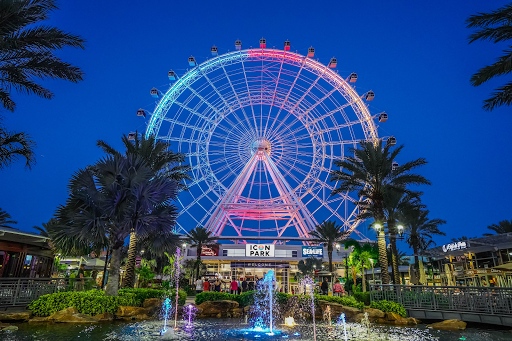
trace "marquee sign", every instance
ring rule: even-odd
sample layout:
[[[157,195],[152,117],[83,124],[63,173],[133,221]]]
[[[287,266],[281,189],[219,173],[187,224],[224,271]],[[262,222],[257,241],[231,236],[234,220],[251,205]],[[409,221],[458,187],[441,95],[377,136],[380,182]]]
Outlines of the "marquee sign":
[[[465,241],[460,241],[462,242],[456,242],[448,244],[442,246],[443,252],[454,251],[465,249],[467,248],[467,245]]]
[[[246,244],[246,257],[274,257],[275,245],[271,244]]]
[[[312,257],[310,256],[317,257],[323,257],[323,247],[321,246],[302,246],[302,257]]]
[[[219,245],[214,244],[212,245],[202,245],[201,254],[201,256],[219,256]]]

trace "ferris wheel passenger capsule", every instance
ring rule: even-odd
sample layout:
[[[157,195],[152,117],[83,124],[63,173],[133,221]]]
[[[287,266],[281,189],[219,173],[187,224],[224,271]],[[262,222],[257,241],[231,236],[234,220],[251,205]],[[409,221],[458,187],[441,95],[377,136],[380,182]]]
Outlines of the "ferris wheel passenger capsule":
[[[266,48],[266,39],[262,38],[259,40],[260,46],[260,48]]]
[[[388,138],[387,143],[388,144],[391,146],[392,146],[396,145],[396,141],[397,142],[395,137],[392,136]]]
[[[145,110],[141,108],[142,109],[138,109],[137,112],[137,116],[140,117],[146,117],[146,115]]]
[[[308,48],[308,52],[307,57],[309,58],[313,58],[315,53],[315,49],[313,47],[309,47],[311,48]]]
[[[168,72],[168,76],[169,80],[171,80],[172,81],[177,79],[176,74],[173,70],[171,70]]]
[[[159,93],[158,89],[154,88],[152,88],[150,92],[151,96],[155,98],[158,98],[159,97]]]
[[[195,58],[192,56],[188,58],[189,65],[192,66],[196,66],[197,64]]]
[[[284,49],[285,51],[289,51],[291,47],[291,45],[290,40],[289,42],[288,40],[284,42]]]
[[[368,91],[365,97],[366,100],[368,101],[372,101],[374,99],[375,95],[375,93],[374,92],[370,90],[371,91]]]
[[[236,50],[241,50],[242,44],[242,43],[240,40],[236,40],[235,42],[235,46]]]
[[[218,54],[218,48],[216,46],[212,46],[214,47],[211,47],[211,53],[213,56],[217,56]]]
[[[399,166],[399,165],[395,160],[392,164],[392,169],[393,171],[397,169]]]
[[[358,77],[356,73],[351,73],[349,77],[348,76],[348,80],[350,83],[354,83],[356,82]]]
[[[127,139],[131,141],[135,140],[136,134],[135,132],[130,132],[127,137],[129,138]]]
[[[337,64],[337,59],[333,57],[333,59],[332,57],[328,65],[329,68],[336,68]]]
[[[383,112],[381,113],[380,113],[378,117],[378,121],[382,123],[386,122],[388,118],[388,114],[384,112]]]

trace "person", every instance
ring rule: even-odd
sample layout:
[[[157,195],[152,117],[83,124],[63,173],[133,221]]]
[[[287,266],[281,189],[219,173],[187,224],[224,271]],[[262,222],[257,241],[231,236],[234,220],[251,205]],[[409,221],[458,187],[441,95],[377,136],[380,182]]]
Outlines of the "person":
[[[321,285],[321,290],[323,295],[328,295],[328,291],[329,287],[328,280],[327,278],[324,278],[324,280]]]
[[[231,283],[231,294],[237,294],[238,290],[238,284],[236,280],[234,278]]]
[[[252,281],[251,280],[248,284],[248,289],[249,291],[253,291],[254,289],[254,282]]]
[[[238,280],[237,283],[237,289],[238,295],[240,295],[242,291],[242,284],[243,278],[240,278],[239,282]]]
[[[344,291],[339,279],[336,279],[336,281],[333,287],[334,296],[340,296],[344,295]]]
[[[208,280],[204,280],[203,278],[203,290],[204,292],[208,292],[210,289],[210,284]]]
[[[79,280],[77,280],[74,284],[74,290],[77,291],[82,291],[84,290],[84,286],[85,268],[85,264],[82,263],[79,268],[77,278],[81,279]]]
[[[204,281],[200,278],[198,280],[197,278],[195,285],[196,283],[196,293],[198,294],[202,292],[203,290],[203,285]]]
[[[215,282],[214,283],[214,291],[219,292],[221,291],[221,283],[218,278],[217,278]]]
[[[242,292],[247,292],[248,290],[248,283],[246,279],[247,278],[243,278],[242,285]]]

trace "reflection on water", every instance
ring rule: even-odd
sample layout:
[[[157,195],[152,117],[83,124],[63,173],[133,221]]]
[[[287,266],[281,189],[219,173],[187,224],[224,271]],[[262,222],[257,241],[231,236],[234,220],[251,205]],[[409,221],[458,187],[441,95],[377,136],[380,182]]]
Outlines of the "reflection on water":
[[[114,340],[130,341],[141,340],[195,340],[199,341],[232,340],[312,340],[312,328],[311,324],[298,325],[293,328],[277,325],[277,333],[271,336],[263,332],[256,332],[251,330],[238,319],[210,319],[195,321],[193,329],[184,328],[186,322],[182,322],[178,331],[170,330],[161,337],[162,321],[150,321],[130,323],[117,322],[113,323],[86,325],[60,324],[37,325],[25,324],[19,324],[19,330],[12,332],[0,332],[0,340],[19,341],[71,341],[79,340],[83,341]],[[347,323],[347,339],[353,341],[363,340],[368,341],[390,340],[409,341],[428,341],[432,340],[445,341],[461,340],[474,341],[512,341],[512,332],[502,331],[469,329],[465,331],[457,332],[440,331],[427,329],[423,326],[413,328],[407,327],[372,326],[369,336],[367,329],[353,323]],[[335,326],[329,328],[325,325],[319,324],[317,328],[317,340],[344,340],[343,331]]]

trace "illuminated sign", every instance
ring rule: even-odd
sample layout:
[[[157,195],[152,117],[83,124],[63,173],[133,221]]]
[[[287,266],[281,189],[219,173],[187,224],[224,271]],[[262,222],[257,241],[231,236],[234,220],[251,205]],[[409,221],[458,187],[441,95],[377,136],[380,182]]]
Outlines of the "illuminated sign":
[[[442,246],[442,248],[444,252],[461,250],[467,248],[467,246],[466,242],[462,241],[460,242],[456,242],[448,244]]]
[[[201,256],[218,256],[219,254],[219,245],[213,244],[215,245],[202,245],[201,254]]]
[[[312,256],[317,257],[323,257],[323,247],[319,246],[302,246],[302,257],[308,257]]]
[[[275,245],[271,244],[246,244],[246,256],[249,257],[274,257],[274,255]]]

